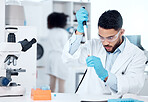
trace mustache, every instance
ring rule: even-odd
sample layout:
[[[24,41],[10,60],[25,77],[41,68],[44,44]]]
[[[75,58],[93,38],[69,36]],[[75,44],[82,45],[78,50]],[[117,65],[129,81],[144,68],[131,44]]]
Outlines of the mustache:
[[[105,45],[103,46],[106,47],[111,47],[113,46]]]

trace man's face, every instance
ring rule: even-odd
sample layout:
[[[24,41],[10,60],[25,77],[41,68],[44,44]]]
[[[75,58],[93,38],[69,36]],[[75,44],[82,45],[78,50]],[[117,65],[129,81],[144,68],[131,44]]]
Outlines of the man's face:
[[[103,45],[107,52],[109,52],[113,53],[116,49],[117,48],[119,47],[122,42],[122,36],[124,32],[124,29],[122,29],[118,31],[117,31],[113,29],[106,29],[99,27],[99,35]]]

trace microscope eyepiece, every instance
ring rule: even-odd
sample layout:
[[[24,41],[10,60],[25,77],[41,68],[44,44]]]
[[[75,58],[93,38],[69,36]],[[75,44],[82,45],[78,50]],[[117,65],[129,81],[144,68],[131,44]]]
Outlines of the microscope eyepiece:
[[[22,51],[24,51],[24,52],[28,50],[28,49],[32,47],[33,44],[37,42],[35,38],[34,38],[30,41],[29,41],[26,39],[22,40],[24,41],[19,41],[20,44],[21,42],[22,47]]]
[[[32,44],[36,43],[37,42],[35,38],[34,38],[29,42]]]

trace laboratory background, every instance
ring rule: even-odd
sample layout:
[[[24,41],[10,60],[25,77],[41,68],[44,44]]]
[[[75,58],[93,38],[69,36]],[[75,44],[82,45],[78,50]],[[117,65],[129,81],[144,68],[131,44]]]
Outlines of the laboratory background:
[[[128,39],[142,50],[143,50],[148,60],[148,33],[147,29],[148,25],[148,0],[0,0],[0,8],[1,6],[0,13],[0,42],[5,42],[9,33],[15,33],[16,41],[20,41],[27,38],[30,42],[34,37],[37,42],[27,51],[20,54],[20,56],[18,60],[17,68],[22,68],[26,70],[25,72],[18,71],[19,75],[11,78],[15,81],[21,83],[21,85],[25,87],[27,91],[25,92],[29,92],[33,88],[47,87],[50,88],[50,77],[47,72],[49,65],[49,51],[52,47],[46,42],[54,36],[49,37],[50,32],[47,26],[47,18],[50,14],[54,12],[63,13],[67,15],[67,20],[66,25],[64,28],[67,32],[67,40],[72,36],[78,25],[76,17],[76,13],[81,7],[85,7],[88,12],[88,16],[89,18],[87,24],[88,27],[87,32],[88,39],[97,38],[98,36],[98,28],[97,26],[98,20],[102,12],[109,10],[118,10],[121,14],[123,18],[123,27],[125,30],[125,35]],[[83,65],[73,63],[73,65],[67,65],[67,69],[65,69],[67,76],[64,80],[65,80],[64,88],[64,93],[74,93],[83,75],[86,66],[81,66]],[[144,72],[145,74],[145,82],[144,86],[139,95],[144,95],[148,96],[148,65],[147,65]],[[2,64],[0,75],[5,75],[6,70],[4,69]],[[58,83],[56,81],[55,92],[58,92]],[[16,30],[16,31],[9,32],[6,28]]]

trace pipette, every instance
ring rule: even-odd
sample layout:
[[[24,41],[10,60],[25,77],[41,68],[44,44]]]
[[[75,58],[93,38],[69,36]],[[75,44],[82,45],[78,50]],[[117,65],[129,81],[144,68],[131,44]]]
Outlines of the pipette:
[[[84,32],[85,36],[86,42],[88,41],[87,28],[87,22],[85,21],[83,21]],[[83,81],[83,79],[84,79],[88,69],[88,67],[87,67],[81,80],[75,92],[75,94],[78,90],[80,86]],[[92,55],[92,51],[87,51],[89,52],[88,56],[91,56]],[[83,7],[84,9],[86,8],[84,7]],[[87,48],[87,50],[88,50],[88,49]]]

